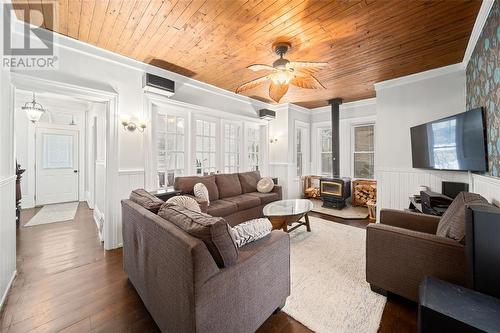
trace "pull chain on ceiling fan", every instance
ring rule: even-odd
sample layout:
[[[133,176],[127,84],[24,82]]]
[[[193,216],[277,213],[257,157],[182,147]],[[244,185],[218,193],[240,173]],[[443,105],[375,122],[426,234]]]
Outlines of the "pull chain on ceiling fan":
[[[263,70],[272,71],[270,74],[250,81],[240,86],[236,89],[236,93],[240,93],[258,86],[270,80],[269,95],[271,99],[278,103],[287,92],[289,88],[289,84],[306,89],[324,89],[325,87],[315,78],[313,74],[320,70],[328,64],[325,62],[312,62],[296,61],[292,62],[283,57],[292,46],[288,43],[279,43],[274,46],[274,51],[280,58],[274,61],[272,66],[261,64],[252,64],[246,68],[256,71],[261,71]]]

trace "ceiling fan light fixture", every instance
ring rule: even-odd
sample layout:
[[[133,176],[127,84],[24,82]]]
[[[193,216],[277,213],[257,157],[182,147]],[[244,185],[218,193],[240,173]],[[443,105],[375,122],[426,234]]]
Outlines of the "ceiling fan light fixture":
[[[280,84],[278,85],[288,84],[293,79],[293,75],[290,71],[286,70],[281,70],[271,74],[271,79],[274,84]]]

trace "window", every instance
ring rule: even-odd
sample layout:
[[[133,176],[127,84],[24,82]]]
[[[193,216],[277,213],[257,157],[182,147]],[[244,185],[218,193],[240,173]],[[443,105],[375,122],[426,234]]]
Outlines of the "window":
[[[184,162],[185,156],[185,130],[184,132],[185,118],[176,116],[158,114],[157,148],[158,150],[157,158],[158,184],[160,187],[169,186],[173,186],[174,178],[185,173],[185,166]]]
[[[73,168],[73,136],[69,135],[51,134],[43,134],[43,169],[56,169]]]
[[[239,151],[240,143],[240,126],[236,124],[225,124],[224,128],[225,155],[224,170],[226,173],[230,173],[239,172],[240,166],[240,155]]]
[[[333,171],[332,160],[333,156],[332,155],[332,130],[328,128],[323,128],[319,130],[320,142],[320,171],[321,175],[326,175],[331,176]]]
[[[298,128],[296,130],[296,172],[297,176],[301,177],[303,174],[303,133],[302,129]]]
[[[354,135],[353,150],[353,178],[362,178],[373,179],[374,175],[374,126],[372,125],[353,126]]]
[[[259,170],[260,156],[260,132],[258,128],[248,128],[247,134],[247,138],[248,166],[249,171],[255,171]]]
[[[196,120],[196,162],[195,169],[197,175],[205,175],[212,174],[217,172],[216,153],[216,123],[211,121],[203,120]]]

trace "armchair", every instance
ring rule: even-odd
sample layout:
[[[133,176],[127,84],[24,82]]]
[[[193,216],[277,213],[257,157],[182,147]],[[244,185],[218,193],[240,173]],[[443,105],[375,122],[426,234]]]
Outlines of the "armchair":
[[[466,281],[466,267],[465,246],[456,240],[435,235],[441,218],[433,216],[387,209],[383,209],[380,214],[380,223],[371,224],[367,227],[366,244],[366,279],[374,291],[381,293],[389,291],[414,301],[418,301],[418,293],[419,285],[425,276],[431,276],[460,285],[464,285]]]

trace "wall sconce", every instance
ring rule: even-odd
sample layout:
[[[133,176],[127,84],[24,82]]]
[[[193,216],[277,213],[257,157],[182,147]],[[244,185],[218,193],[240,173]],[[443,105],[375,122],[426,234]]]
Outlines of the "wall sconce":
[[[124,130],[128,131],[133,132],[136,130],[143,133],[147,126],[146,127],[146,122],[142,120],[138,120],[135,122],[131,120],[129,116],[122,116],[121,123],[124,129]]]

